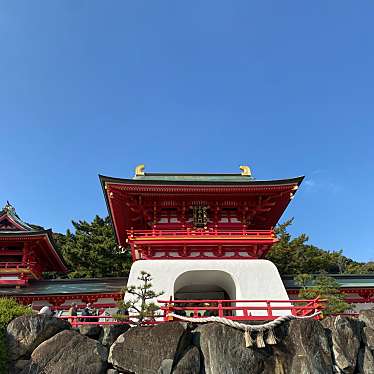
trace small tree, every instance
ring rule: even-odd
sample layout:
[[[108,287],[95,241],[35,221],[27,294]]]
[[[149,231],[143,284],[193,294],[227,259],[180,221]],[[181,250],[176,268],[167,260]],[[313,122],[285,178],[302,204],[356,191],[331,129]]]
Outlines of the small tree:
[[[344,300],[344,296],[339,291],[340,287],[339,283],[333,278],[325,275],[320,275],[314,278],[309,275],[305,274],[299,274],[295,279],[296,283],[300,285],[302,288],[299,293],[299,297],[303,299],[314,299],[317,297],[327,300],[326,305],[324,312],[326,315],[330,314],[341,313],[348,309],[351,306]]]
[[[150,274],[144,271],[141,271],[140,275],[137,279],[142,283],[138,286],[131,285],[123,287],[122,292],[125,294],[131,295],[131,299],[125,302],[121,301],[118,305],[120,309],[127,309],[131,313],[135,313],[138,320],[137,323],[141,325],[145,318],[149,317],[154,318],[156,311],[160,308],[154,303],[148,301],[162,295],[164,292],[155,292],[152,288],[152,278]],[[124,315],[116,315],[116,318],[124,318]]]

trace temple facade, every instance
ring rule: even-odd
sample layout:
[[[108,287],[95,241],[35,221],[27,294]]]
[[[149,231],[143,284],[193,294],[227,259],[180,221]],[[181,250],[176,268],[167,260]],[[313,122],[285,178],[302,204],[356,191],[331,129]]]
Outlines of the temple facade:
[[[136,167],[136,173],[134,179],[122,179],[100,176],[104,194],[119,246],[123,247],[130,246],[134,263],[131,269],[128,284],[137,286],[139,273],[144,270],[152,275],[155,292],[163,292],[163,298],[180,299],[282,300],[288,301],[288,295],[275,265],[263,258],[277,239],[273,229],[298,189],[303,177],[280,180],[261,181],[253,179],[248,166],[241,166],[242,172],[237,174],[161,174],[144,172],[144,165]]]
[[[136,285],[140,271],[146,271],[152,275],[155,289],[164,293],[162,299],[185,300],[261,300],[265,299],[290,300],[297,298],[299,287],[291,276],[281,279],[275,266],[263,258],[277,239],[274,233],[274,227],[297,191],[303,177],[280,180],[260,181],[253,178],[248,167],[241,167],[241,174],[161,174],[144,172],[144,167],[140,164],[133,179],[121,179],[99,176],[118,244],[122,249],[131,251],[133,265],[128,278],[74,279],[43,279],[44,272],[56,272],[63,273],[67,270],[53,240],[52,231],[24,222],[8,202],[0,212],[0,296],[12,296],[24,304],[32,304],[35,309],[45,305],[66,309],[73,301],[82,306],[89,301],[99,307],[115,307],[117,302],[123,298],[121,288],[125,285]],[[356,310],[374,307],[374,274],[362,275],[331,275],[341,284],[341,291]]]
[[[21,286],[26,286],[30,280],[40,280],[43,276],[43,272],[54,271],[64,273],[67,269],[57,251],[54,242],[51,229],[46,230],[38,226],[28,224],[20,219],[15,210],[8,202],[0,213],[0,285]]]

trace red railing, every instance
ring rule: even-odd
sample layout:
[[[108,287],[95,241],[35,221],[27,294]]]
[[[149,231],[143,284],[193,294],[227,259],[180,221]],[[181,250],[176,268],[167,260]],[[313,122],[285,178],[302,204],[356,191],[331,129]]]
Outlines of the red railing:
[[[280,316],[290,315],[301,316],[312,316],[317,312],[321,312],[324,308],[324,300],[318,298],[311,300],[210,300],[158,300],[158,304],[163,304],[160,308],[161,314],[146,318],[142,321],[141,325],[152,325],[167,322],[178,318],[176,317],[170,317],[170,314],[184,315],[188,317],[197,318],[207,316],[214,316],[223,317],[231,320],[246,321],[257,320],[262,321],[269,320],[273,320]],[[80,315],[76,316],[72,316],[66,315],[57,317],[69,321],[73,327],[78,327],[84,325],[134,325],[138,324],[137,316],[132,314],[128,317],[123,317],[119,318],[114,315],[84,316]],[[320,319],[322,315],[316,315],[314,319]]]
[[[275,238],[274,230],[254,230],[238,229],[228,230],[214,229],[200,230],[185,228],[187,229],[165,230],[160,229],[146,230],[129,230],[129,238],[140,237],[173,237],[184,236],[195,237],[218,236],[244,236],[256,238],[261,237],[271,238]]]
[[[27,269],[32,267],[36,265],[36,263],[35,262],[31,263],[13,262],[0,262],[0,268],[3,269],[17,269],[17,270],[21,268],[22,269]]]
[[[172,313],[194,318],[206,316],[214,316],[223,317],[233,320],[273,320],[280,316],[284,315],[307,316],[323,310],[323,300],[317,298],[312,300],[168,300],[158,300],[158,303],[164,304],[161,308],[165,320],[169,320],[168,315]]]
[[[128,318],[121,320],[116,319],[114,316],[108,315],[110,316],[60,316],[57,318],[68,320],[73,328],[85,325],[98,325],[102,326],[109,325],[135,325],[139,323],[135,320],[136,316],[132,316]],[[157,321],[153,318],[149,318],[142,321],[142,325],[151,325],[159,323],[164,321]]]

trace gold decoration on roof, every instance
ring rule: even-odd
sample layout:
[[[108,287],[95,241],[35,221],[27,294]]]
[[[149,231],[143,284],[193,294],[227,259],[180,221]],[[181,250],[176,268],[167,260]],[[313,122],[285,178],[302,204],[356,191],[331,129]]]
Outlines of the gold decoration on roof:
[[[138,176],[142,176],[146,175],[144,173],[145,166],[144,164],[140,164],[136,166],[135,170],[135,174],[136,178]]]
[[[249,167],[250,166],[242,165],[244,166],[240,166],[240,168],[242,171],[241,175],[244,176],[251,176],[251,171]]]

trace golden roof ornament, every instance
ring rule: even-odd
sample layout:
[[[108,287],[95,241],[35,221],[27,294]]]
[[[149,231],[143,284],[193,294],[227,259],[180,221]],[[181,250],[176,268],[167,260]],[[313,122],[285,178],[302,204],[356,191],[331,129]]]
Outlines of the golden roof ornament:
[[[251,176],[251,171],[249,167],[250,166],[242,165],[244,166],[240,166],[240,168],[242,171],[241,175],[244,176]]]
[[[145,174],[144,172],[145,166],[144,164],[140,164],[136,166],[135,171],[135,177],[140,176],[144,176]]]

